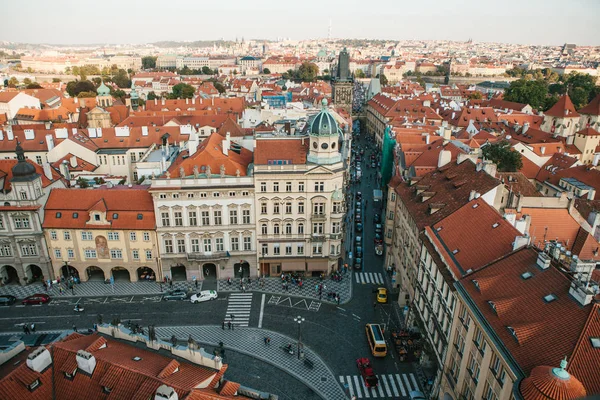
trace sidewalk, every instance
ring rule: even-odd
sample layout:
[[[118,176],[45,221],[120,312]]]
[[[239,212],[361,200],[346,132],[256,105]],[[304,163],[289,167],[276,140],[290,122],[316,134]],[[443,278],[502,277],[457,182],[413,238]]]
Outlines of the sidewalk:
[[[304,347],[305,357],[314,363],[312,369],[304,365],[303,361],[299,360],[296,347],[297,341],[281,334],[263,329],[253,328],[237,328],[232,331],[227,330],[223,331],[220,326],[180,326],[176,327],[156,327],[157,336],[168,342],[173,334],[180,340],[187,341],[190,333],[194,339],[200,343],[217,347],[219,342],[223,342],[225,348],[251,356],[279,368],[292,375],[315,391],[321,397],[328,400],[347,399],[344,391],[336,379],[334,374],[318,356],[307,347]],[[285,352],[281,347],[291,343],[296,354],[292,355]],[[270,346],[265,345],[263,339],[267,336],[271,338]],[[227,350],[223,361],[227,364]]]
[[[37,293],[45,293],[53,297],[80,297],[103,296],[139,295],[154,294],[160,294],[170,290],[169,286],[163,283],[161,292],[159,283],[146,281],[136,282],[124,282],[116,281],[114,285],[114,291],[112,285],[100,281],[89,281],[74,285],[74,294],[63,285],[64,290],[61,295],[58,285],[53,285],[52,289],[45,291],[41,282],[23,286],[15,285],[6,285],[0,288],[0,295],[12,295],[19,299],[24,298]],[[173,289],[183,289],[192,288],[196,291],[193,281],[186,281],[184,282],[173,282]],[[203,281],[199,281],[197,290],[201,290]]]

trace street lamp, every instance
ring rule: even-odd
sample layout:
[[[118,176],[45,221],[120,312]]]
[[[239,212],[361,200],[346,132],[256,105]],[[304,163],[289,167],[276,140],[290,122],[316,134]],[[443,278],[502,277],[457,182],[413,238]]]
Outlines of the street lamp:
[[[294,318],[294,321],[298,323],[298,359],[300,359],[301,339],[301,325],[305,320],[305,318],[300,316]]]

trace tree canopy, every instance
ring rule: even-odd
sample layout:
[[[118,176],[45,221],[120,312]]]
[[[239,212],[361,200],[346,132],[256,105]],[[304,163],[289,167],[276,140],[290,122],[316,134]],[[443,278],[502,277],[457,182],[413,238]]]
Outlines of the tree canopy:
[[[298,70],[289,70],[281,75],[283,79],[287,79],[305,82],[312,82],[317,78],[319,69],[317,65],[313,63],[309,62],[303,62],[300,66]]]
[[[520,153],[512,149],[510,143],[507,141],[503,141],[486,145],[482,148],[483,157],[494,162],[497,166],[498,171],[505,172],[515,172],[521,169],[523,165]]]
[[[185,98],[193,98],[195,93],[195,88],[192,86],[188,84],[182,83],[180,83],[174,86],[173,85],[172,93],[168,95],[170,99]]]
[[[111,80],[121,88],[129,88],[131,85],[131,81],[129,78],[127,71],[123,69],[118,69],[113,75]]]
[[[388,84],[388,80],[386,76],[384,74],[380,74],[380,76],[379,77],[381,86],[384,86]]]
[[[96,94],[96,86],[91,82],[87,80],[81,81],[72,81],[67,83],[66,89],[68,94],[72,97],[77,97],[82,92],[94,93],[94,97]],[[90,96],[85,96],[88,97]]]
[[[548,94],[548,86],[546,82],[542,80],[527,80],[522,78],[511,83],[504,93],[504,100],[527,104],[531,105],[534,109],[545,109],[546,102],[546,98]]]
[[[365,78],[366,76],[363,70],[359,69],[358,68],[355,72],[355,77],[358,78]]]
[[[263,71],[264,74],[271,74],[271,70],[270,72],[269,68],[264,68]]]
[[[156,68],[156,63],[157,57],[155,56],[147,56],[142,58],[142,68],[145,69],[152,69]]]

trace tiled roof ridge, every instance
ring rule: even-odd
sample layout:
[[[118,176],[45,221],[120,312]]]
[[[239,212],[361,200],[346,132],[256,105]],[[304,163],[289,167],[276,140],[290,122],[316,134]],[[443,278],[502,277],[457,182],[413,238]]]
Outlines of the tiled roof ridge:
[[[180,364],[177,360],[172,359],[158,374],[158,378],[166,378],[166,377],[171,375],[172,374],[179,368]]]
[[[578,356],[578,353],[584,344],[584,343],[589,341],[589,337],[587,337],[586,333],[591,324],[594,322],[598,323],[598,321],[594,321],[594,318],[600,319],[600,303],[596,303],[591,305],[592,306],[588,317],[582,329],[579,337],[571,354],[571,359],[567,369],[568,370],[573,367]]]

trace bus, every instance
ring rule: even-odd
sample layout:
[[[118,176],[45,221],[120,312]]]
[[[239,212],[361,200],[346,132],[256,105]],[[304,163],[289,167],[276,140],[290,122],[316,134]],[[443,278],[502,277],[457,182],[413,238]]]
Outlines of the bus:
[[[387,346],[383,334],[383,332],[379,324],[366,324],[365,326],[366,334],[369,344],[372,353],[374,357],[385,357],[387,353]]]

